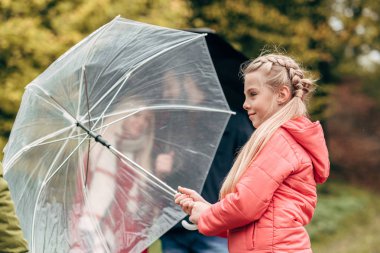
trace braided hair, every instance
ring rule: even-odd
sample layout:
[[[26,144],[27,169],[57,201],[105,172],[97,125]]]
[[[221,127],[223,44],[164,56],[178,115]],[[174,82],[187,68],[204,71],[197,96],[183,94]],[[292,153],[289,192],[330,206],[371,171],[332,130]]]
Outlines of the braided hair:
[[[306,72],[291,58],[287,56],[274,54],[265,54],[243,65],[242,72],[243,76],[259,70],[267,74],[267,78],[265,84],[275,92],[285,85],[288,86],[291,93],[291,98],[284,106],[265,121],[259,126],[241,150],[223,184],[220,193],[220,198],[224,197],[229,193],[234,192],[237,183],[242,175],[248,167],[250,163],[254,160],[277,129],[290,119],[302,116],[307,116],[307,103],[316,87],[315,82],[311,79],[306,77]]]
[[[270,75],[274,76],[268,81],[272,80],[272,79],[278,83],[272,83],[272,87],[277,87],[284,84],[288,86],[292,92],[292,97],[300,97],[303,101],[307,101],[310,97],[316,86],[312,80],[308,78],[305,78],[305,71],[291,58],[287,56],[281,55],[272,54],[269,54],[258,57],[244,66],[242,70],[244,76],[249,73],[250,73],[261,68],[267,71]],[[281,78],[278,77],[280,74]]]

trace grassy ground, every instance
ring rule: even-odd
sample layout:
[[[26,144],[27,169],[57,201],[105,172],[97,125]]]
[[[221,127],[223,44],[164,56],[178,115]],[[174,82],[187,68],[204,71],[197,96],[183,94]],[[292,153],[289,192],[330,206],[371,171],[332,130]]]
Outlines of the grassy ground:
[[[325,187],[320,189],[321,192],[316,212],[313,221],[307,228],[311,236],[313,249],[314,253],[380,253],[380,200],[379,196],[375,194],[356,187],[346,185],[342,183],[328,183]]]
[[[380,199],[378,195],[362,189],[342,183],[336,182],[329,182],[318,189],[319,195],[318,205],[312,222],[306,227],[311,237],[313,252],[316,253],[380,253]],[[149,249],[149,253],[161,253],[160,244],[161,243],[157,242]]]

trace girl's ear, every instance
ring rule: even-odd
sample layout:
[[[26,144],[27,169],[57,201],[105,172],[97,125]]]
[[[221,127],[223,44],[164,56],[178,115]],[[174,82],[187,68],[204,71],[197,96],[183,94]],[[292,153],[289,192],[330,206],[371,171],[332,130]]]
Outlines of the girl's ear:
[[[289,87],[285,85],[283,85],[279,90],[277,96],[277,101],[278,105],[282,105],[288,102],[291,98],[291,92]]]

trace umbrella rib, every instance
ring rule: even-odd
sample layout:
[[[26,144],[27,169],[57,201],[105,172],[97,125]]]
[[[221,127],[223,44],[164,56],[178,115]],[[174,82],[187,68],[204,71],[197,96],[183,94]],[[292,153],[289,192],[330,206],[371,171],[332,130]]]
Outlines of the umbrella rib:
[[[116,113],[104,115],[100,117],[96,117],[91,120],[99,120],[99,118],[104,117],[111,117],[127,113],[130,113],[121,118],[94,129],[94,130],[98,130],[105,127],[113,124],[119,121],[129,117],[139,112],[152,109],[153,110],[159,110],[166,109],[179,110],[188,109],[196,111],[217,112],[231,114],[235,115],[236,113],[232,111],[211,108],[199,106],[179,105],[159,105],[155,106],[148,106],[137,108],[125,110]],[[88,121],[84,121],[83,123],[87,122]]]
[[[51,102],[32,90],[31,90],[35,95],[39,97],[47,103],[51,105],[63,114],[64,118],[68,119],[71,123],[75,123],[76,119],[72,114],[68,111],[52,96],[45,90],[41,87],[35,84],[32,84],[29,86],[34,87],[35,87],[42,91],[47,97],[51,98],[51,100],[55,103],[51,103]],[[68,117],[69,116],[71,117]]]
[[[124,84],[126,82],[130,75],[129,73],[126,73],[125,76],[124,76],[121,78],[105,93],[103,95],[90,109],[88,113],[91,113],[94,108],[101,102],[102,102],[105,97],[113,90],[122,82]],[[84,114],[80,119],[81,122],[86,116]],[[112,100],[111,98],[110,104],[111,104],[114,98]],[[107,110],[109,106],[108,104],[107,108]],[[115,93],[118,94],[118,93],[119,92]],[[122,85],[121,86],[122,88]]]
[[[125,83],[128,79],[130,75],[129,73],[125,78],[123,82],[108,104],[94,124],[91,129],[95,129],[94,128],[97,124],[99,121],[99,120],[103,119],[105,113],[111,105],[112,102],[118,94]],[[88,114],[92,113],[91,112],[91,108],[89,111],[88,109]]]
[[[161,138],[159,138],[155,137],[155,140],[160,142],[163,143],[171,145],[173,147],[179,148],[183,148],[183,146],[167,141]],[[197,153],[197,151],[192,149],[186,148],[184,150],[191,153]],[[202,157],[212,158],[214,158],[210,156],[202,153],[198,154],[204,156]]]
[[[123,49],[122,48],[124,47],[122,47],[118,50],[120,51],[115,52],[115,56],[111,59],[109,60],[107,65],[102,69],[98,76],[100,76],[105,70],[105,69],[111,65],[112,61],[118,57],[120,53]],[[92,93],[94,88],[96,87],[94,85],[93,87],[90,91],[90,93]],[[118,21],[118,20],[117,16],[113,21],[114,22]],[[138,38],[134,38],[135,41]],[[142,30],[142,28],[139,29]],[[131,41],[128,42],[131,43]]]
[[[85,133],[81,133],[83,134],[79,134],[63,138],[52,141],[44,142],[39,143],[30,147],[30,148],[38,146],[47,145],[45,144],[50,144],[63,141],[66,140],[72,140],[82,136],[88,135]]]
[[[8,167],[12,166],[15,161],[25,152],[31,148],[32,148],[39,145],[42,142],[46,140],[54,137],[74,127],[75,126],[69,126],[67,127],[66,127],[43,137],[32,142],[32,143],[25,146],[18,151],[6,165],[4,165],[4,170],[6,171]]]
[[[82,144],[86,139],[87,138],[85,138],[80,141],[80,142],[65,159],[51,175],[42,182],[42,185],[45,186],[58,171],[65,163],[77,150]],[[51,167],[48,172],[52,169],[52,165]]]
[[[84,133],[80,134],[71,136],[64,138],[58,139],[53,141],[43,142],[45,140],[56,136],[72,128],[72,126],[70,126],[53,133],[52,134],[39,139],[30,144],[25,146],[16,153],[8,163],[10,165],[4,166],[4,170],[9,167],[12,166],[15,161],[25,152],[32,148],[48,144],[59,142],[70,139],[74,139],[88,134]]]
[[[83,66],[82,65],[81,77],[79,87],[78,103],[78,104],[76,116],[76,118],[79,118],[79,114],[81,105],[81,95],[83,82],[84,76],[85,67]]]

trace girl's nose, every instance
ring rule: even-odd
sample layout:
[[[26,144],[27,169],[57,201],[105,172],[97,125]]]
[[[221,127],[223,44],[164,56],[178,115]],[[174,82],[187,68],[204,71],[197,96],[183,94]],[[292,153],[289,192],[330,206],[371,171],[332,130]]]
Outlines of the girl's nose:
[[[243,109],[248,110],[249,108],[249,104],[245,101],[243,105]]]

